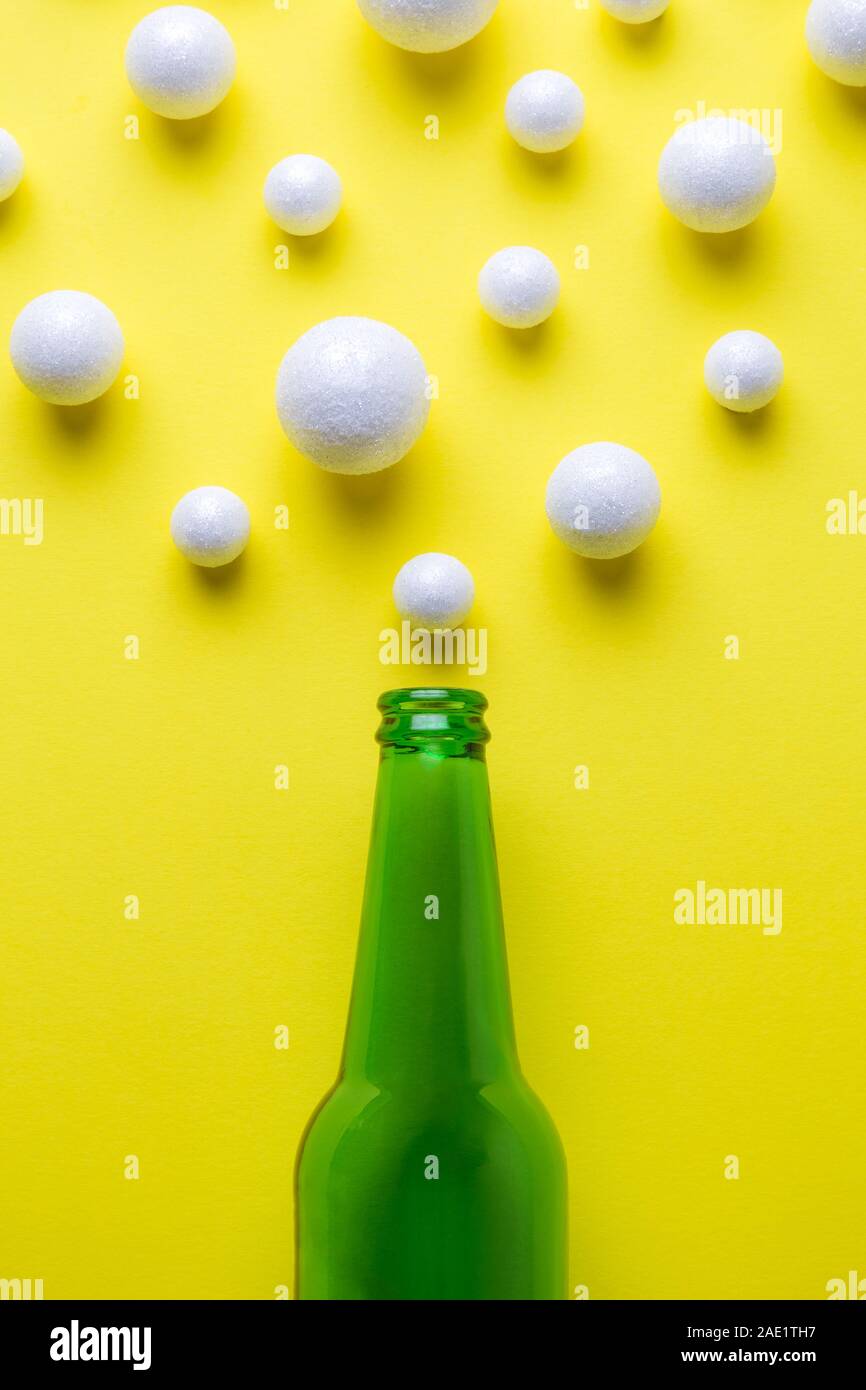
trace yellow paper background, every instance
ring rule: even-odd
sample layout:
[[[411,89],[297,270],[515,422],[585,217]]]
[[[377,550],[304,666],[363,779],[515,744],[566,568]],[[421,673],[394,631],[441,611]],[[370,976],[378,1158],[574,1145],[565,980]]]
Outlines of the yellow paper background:
[[[27,182],[0,211],[0,324],[4,338],[23,303],[52,287],[88,289],[119,315],[141,399],[125,400],[122,380],[98,405],[64,413],[29,396],[1,352],[2,496],[45,499],[44,544],[2,536],[2,1076],[0,1080],[0,1277],[43,1278],[46,1297],[269,1298],[292,1278],[292,1165],[301,1127],[336,1072],[350,980],[375,773],[375,696],[420,674],[379,664],[379,631],[395,623],[389,588],[399,564],[421,549],[454,552],[475,572],[476,621],[489,629],[490,763],[518,1034],[525,1070],[554,1113],[569,1154],[573,1282],[595,1298],[824,1298],[828,1279],[866,1273],[863,899],[864,538],[827,535],[826,501],[863,488],[866,102],[812,67],[793,0],[675,0],[661,23],[635,32],[567,0],[506,0],[484,36],[452,56],[417,59],[385,45],[348,0],[212,0],[239,49],[238,83],[220,110],[192,126],[164,122],[140,107],[125,82],[122,53],[142,0],[2,0],[0,118],[26,150]],[[371,314],[410,334],[441,386],[425,436],[410,458],[382,476],[356,480],[323,475],[288,446],[273,412],[274,373],[284,351],[313,322],[338,313]],[[720,241],[694,237],[664,213],[655,185],[656,160],[681,108],[782,110],[784,133],[776,198],[754,228]],[[648,545],[625,564],[588,566],[559,546],[544,518],[544,483],[561,456],[580,443],[610,437],[644,452],[662,481],[663,518]],[[323,239],[291,245],[289,270],[274,268],[281,235],[262,210],[261,182],[275,160],[300,149],[328,157],[345,178],[345,213]],[[539,245],[562,271],[562,306],[542,333],[513,337],[481,316],[474,277],[488,254],[513,241]],[[524,154],[506,136],[501,109],[510,83],[540,65],[567,69],[586,93],[586,127],[571,155],[548,163]],[[743,325],[770,333],[786,355],[784,394],[759,418],[740,420],[711,403],[702,385],[702,355],[718,334]],[[172,505],[189,488],[214,481],[236,489],[250,505],[254,533],[244,560],[217,576],[194,571],[173,550],[166,530]],[[784,930],[675,925],[672,894],[698,881],[784,889]],[[290,791],[274,790],[276,765],[290,767]],[[574,790],[576,765],[590,767],[590,790]],[[140,921],[123,917],[128,894],[140,896]],[[124,138],[127,115],[140,116],[139,140]],[[277,506],[289,507],[289,532],[273,527]],[[590,1049],[574,1049],[577,1026],[590,1028]]]

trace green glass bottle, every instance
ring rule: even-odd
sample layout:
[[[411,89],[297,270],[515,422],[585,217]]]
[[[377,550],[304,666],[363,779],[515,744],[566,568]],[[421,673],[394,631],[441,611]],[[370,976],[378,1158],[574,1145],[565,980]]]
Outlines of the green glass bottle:
[[[302,1141],[297,1170],[297,1297],[303,1300],[558,1300],[566,1297],[566,1175],[563,1148],[551,1119],[521,1074],[514,1037],[485,758],[487,700],[478,692],[454,689],[408,689],[389,692],[379,700],[381,757],[358,955],[340,1076],[314,1115]]]

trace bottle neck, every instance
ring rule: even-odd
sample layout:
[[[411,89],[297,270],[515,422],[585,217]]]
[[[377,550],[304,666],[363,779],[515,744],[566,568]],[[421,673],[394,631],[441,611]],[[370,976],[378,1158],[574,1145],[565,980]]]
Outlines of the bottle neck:
[[[382,748],[357,963],[344,1058],[344,1074],[385,1088],[481,1086],[517,1068],[484,746],[488,736],[482,715],[487,702],[474,691],[399,691],[382,698],[383,723],[378,735]]]

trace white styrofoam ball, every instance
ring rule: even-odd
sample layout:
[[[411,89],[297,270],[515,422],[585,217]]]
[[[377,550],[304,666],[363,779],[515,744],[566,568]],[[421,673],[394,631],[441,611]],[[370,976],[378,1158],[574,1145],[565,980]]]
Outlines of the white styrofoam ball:
[[[7,130],[0,128],[0,202],[4,201],[16,190],[20,183],[24,172],[24,157],[18,142]]]
[[[190,5],[169,5],[158,9],[144,17],[133,30],[128,41],[125,58],[128,79],[135,93],[149,109],[162,116],[174,119],[190,119],[209,113],[225,98],[235,77],[236,57],[233,41],[222,23],[206,11]]]
[[[176,505],[172,513],[170,527],[173,541],[184,556],[196,565],[211,568],[227,564],[237,558],[246,547],[250,532],[250,518],[247,506],[239,496],[222,486],[201,486],[185,494]]]
[[[615,18],[629,24],[640,24],[651,21],[657,18],[667,9],[669,0],[599,0],[603,8]]]
[[[481,269],[478,278],[478,291],[483,308],[497,322],[509,328],[526,329],[538,325],[550,316],[558,303],[561,279],[551,260],[539,250],[526,246],[511,246],[503,249],[492,256]]]
[[[342,199],[342,185],[339,175],[328,162],[314,155],[296,154],[285,158],[276,164],[267,175],[264,187],[264,201],[268,212],[279,227],[293,235],[304,236],[317,234],[331,225],[340,210]]]
[[[416,52],[427,53],[448,51],[470,40],[486,26],[497,8],[498,0],[357,0],[364,17],[381,36],[397,47]]]
[[[665,205],[685,225],[700,232],[723,233],[738,229],[752,222],[769,202],[775,186],[776,176],[775,161],[769,144],[756,128],[734,117],[710,116],[683,124],[669,140],[661,155],[658,171],[659,188]]]
[[[285,433],[299,451],[325,470],[348,474],[364,474],[382,470],[402,459],[419,437],[427,420],[430,405],[425,364],[413,343],[392,326],[364,317],[337,317],[319,323],[302,335],[287,352],[277,373],[276,408]]]
[[[826,74],[841,84],[860,87],[866,85],[866,0],[812,0],[806,21],[806,35],[808,47],[815,62]]]
[[[718,403],[735,412],[750,413],[767,405],[776,395],[782,383],[784,371],[782,354],[773,342],[763,334],[748,330],[737,330],[725,334],[712,345],[706,355],[704,366],[705,382],[710,393]]]
[[[120,369],[124,351],[123,335],[116,317],[106,305],[90,294],[71,290],[58,290],[42,294],[29,302],[19,314],[12,328],[10,346],[12,362],[21,381],[42,400],[58,405],[80,405],[94,400],[112,385]]]
[[[581,129],[584,121],[584,99],[580,88],[566,74],[553,70],[538,70],[525,75],[512,86],[506,100],[505,112],[506,124],[515,141],[524,148],[535,153],[548,153],[560,151],[572,143]]]
[[[644,541],[653,529],[660,511],[661,495],[656,475],[647,460],[630,448],[612,442],[598,442],[579,447],[564,457],[550,477],[546,497],[547,515],[555,534],[570,548],[583,556],[593,558],[614,558],[629,553]]]
[[[463,563],[454,557],[443,553],[430,552],[417,555],[404,564],[395,578],[393,589],[395,605],[402,616],[417,625],[431,630],[452,628],[459,625],[468,615],[474,602],[474,584],[471,573]]]

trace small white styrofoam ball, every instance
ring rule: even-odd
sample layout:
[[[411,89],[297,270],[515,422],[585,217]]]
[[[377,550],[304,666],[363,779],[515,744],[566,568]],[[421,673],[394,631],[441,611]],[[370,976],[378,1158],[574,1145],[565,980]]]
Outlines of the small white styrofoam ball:
[[[306,236],[319,233],[331,225],[340,210],[342,199],[342,185],[339,175],[328,162],[314,155],[296,154],[285,158],[276,164],[267,175],[264,187],[264,201],[268,212],[279,227],[293,235]]]
[[[545,321],[555,309],[559,299],[560,277],[552,261],[542,251],[526,246],[512,246],[495,253],[482,268],[478,277],[478,292],[483,308],[497,322],[509,328],[528,329]]]
[[[397,47],[421,53],[443,52],[454,48],[472,39],[488,24],[498,6],[498,0],[357,0],[364,17],[381,36]]]
[[[173,119],[189,119],[208,114],[223,100],[232,85],[236,68],[236,57],[233,41],[222,23],[205,10],[190,5],[169,5],[155,10],[143,18],[133,30],[128,41],[125,58],[128,79],[135,93],[149,109],[159,115]]]
[[[515,141],[524,148],[535,153],[550,153],[560,151],[572,143],[582,128],[585,108],[583,94],[575,82],[565,74],[554,70],[539,70],[526,74],[513,85],[506,100],[505,112],[506,124]]]
[[[645,458],[630,448],[611,442],[598,442],[579,447],[564,457],[550,477],[546,495],[546,510],[552,528],[559,539],[580,555],[591,558],[615,558],[629,553],[642,543],[652,531],[660,512],[661,494],[655,472]]]
[[[657,18],[667,9],[669,0],[600,0],[601,5],[610,15],[628,24],[640,24],[651,21]]]
[[[806,21],[806,39],[812,57],[823,72],[841,84],[860,87],[866,86],[866,0],[812,0]]]
[[[195,565],[211,568],[225,565],[236,559],[246,547],[250,532],[250,518],[247,506],[239,496],[222,486],[201,486],[187,493],[176,505],[172,513],[170,527],[173,541],[182,554]]]
[[[748,330],[737,330],[725,334],[714,343],[706,354],[704,369],[705,382],[710,393],[719,404],[735,412],[750,413],[767,405],[776,395],[783,381],[784,371],[782,354],[773,342],[763,334]]]
[[[424,363],[413,343],[393,327],[370,318],[346,316],[325,320],[304,333],[287,352],[277,374],[276,407],[285,434],[299,451],[325,470],[347,474],[365,474],[385,469],[404,457],[422,432],[429,413],[428,377]]]
[[[24,159],[22,151],[17,141],[7,130],[0,128],[0,203],[8,198],[18,188],[24,173]]]
[[[722,233],[738,229],[752,222],[769,202],[775,186],[776,176],[775,161],[769,144],[756,128],[734,117],[711,116],[683,124],[669,140],[661,155],[658,171],[659,188],[665,205],[685,225],[699,232]]]
[[[404,564],[395,578],[393,589],[395,605],[402,616],[417,625],[431,630],[452,628],[459,625],[468,615],[474,602],[474,584],[471,573],[463,563],[454,557],[443,553],[430,552],[417,555]]]
[[[22,382],[39,398],[52,404],[78,405],[90,402],[104,393],[116,379],[124,355],[124,338],[116,317],[106,305],[90,294],[71,290],[58,290],[43,294],[29,302],[18,315],[11,332],[10,351],[14,367]]]

